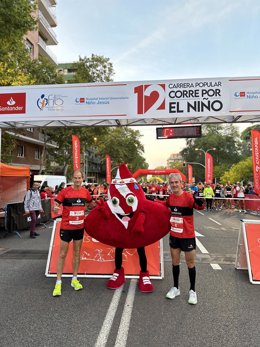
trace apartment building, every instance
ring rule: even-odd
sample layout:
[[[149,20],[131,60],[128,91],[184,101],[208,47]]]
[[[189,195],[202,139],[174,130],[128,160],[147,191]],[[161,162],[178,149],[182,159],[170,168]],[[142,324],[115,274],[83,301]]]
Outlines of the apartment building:
[[[28,32],[25,38],[25,44],[33,59],[35,59],[41,56],[47,57],[52,63],[57,64],[57,60],[55,54],[51,51],[50,46],[58,45],[58,41],[54,29],[57,25],[57,21],[55,13],[56,9],[57,1],[55,0],[38,0],[38,7],[36,11],[33,15],[37,18],[38,22],[38,30],[32,32]]]
[[[50,47],[58,44],[58,42],[54,29],[57,25],[57,20],[55,14],[57,0],[38,0],[38,6],[35,13],[33,14],[38,21],[37,31],[28,32],[24,39],[26,47],[30,53],[32,59],[36,59],[41,56],[46,57],[52,63],[57,65],[57,60]],[[30,166],[31,172],[33,174],[37,174],[45,170],[45,151],[49,148],[57,148],[56,144],[49,141],[44,136],[38,128],[27,128],[11,131],[3,131],[15,138],[16,144],[11,157],[9,159],[9,163],[19,166]]]

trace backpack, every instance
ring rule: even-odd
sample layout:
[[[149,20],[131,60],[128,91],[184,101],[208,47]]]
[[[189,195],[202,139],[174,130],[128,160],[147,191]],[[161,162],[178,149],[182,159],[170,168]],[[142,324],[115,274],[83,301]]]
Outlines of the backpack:
[[[30,192],[30,200],[32,196],[32,189],[29,189]],[[24,203],[27,193],[25,195],[23,200]],[[27,192],[29,192],[27,191]]]

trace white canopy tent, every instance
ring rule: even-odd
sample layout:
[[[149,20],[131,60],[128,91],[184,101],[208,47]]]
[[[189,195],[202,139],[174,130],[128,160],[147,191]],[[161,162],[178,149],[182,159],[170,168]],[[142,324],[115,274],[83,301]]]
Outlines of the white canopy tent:
[[[157,126],[185,124],[204,124],[229,123],[260,122],[260,77],[243,77],[239,78],[211,78],[176,80],[121,82],[82,84],[44,85],[0,87],[0,128],[44,127],[111,126],[143,126],[150,125]]]

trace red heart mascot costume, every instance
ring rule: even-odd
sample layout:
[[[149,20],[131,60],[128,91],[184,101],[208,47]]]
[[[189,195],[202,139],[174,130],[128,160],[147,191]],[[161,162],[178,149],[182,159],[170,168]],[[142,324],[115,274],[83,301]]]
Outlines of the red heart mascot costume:
[[[113,276],[107,283],[108,289],[116,289],[123,285],[125,281],[124,270],[122,266],[122,253],[124,248],[137,248],[141,270],[138,285],[141,292],[153,292],[153,286],[150,281],[149,274],[146,268],[147,262],[144,247],[157,241],[167,234],[170,229],[170,210],[165,206],[160,203],[147,200],[141,187],[133,177],[126,165],[122,164],[118,169],[115,179],[113,179],[108,191],[108,200],[105,202],[101,199],[96,206],[85,219],[85,229],[89,235],[103,243],[116,247],[115,258],[115,263],[116,267]]]

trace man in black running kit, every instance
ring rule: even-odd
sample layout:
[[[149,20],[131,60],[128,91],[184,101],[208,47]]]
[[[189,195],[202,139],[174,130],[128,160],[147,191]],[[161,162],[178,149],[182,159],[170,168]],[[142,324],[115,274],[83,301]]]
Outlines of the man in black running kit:
[[[229,180],[227,183],[227,184],[224,189],[224,195],[227,200],[225,202],[225,206],[227,209],[231,209],[232,205],[231,207],[231,198],[233,197],[232,190],[233,192],[233,187],[230,182]]]

